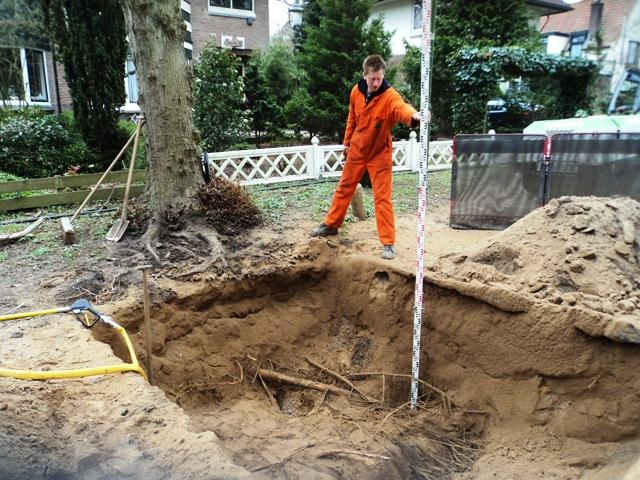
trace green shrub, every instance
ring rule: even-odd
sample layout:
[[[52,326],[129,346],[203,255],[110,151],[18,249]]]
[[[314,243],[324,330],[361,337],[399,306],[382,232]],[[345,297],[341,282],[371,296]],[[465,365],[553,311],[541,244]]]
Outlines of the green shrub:
[[[0,183],[2,182],[6,182],[19,181],[24,179],[22,178],[12,174],[0,171]]]
[[[244,82],[243,78],[239,73],[241,66],[240,60],[227,49],[222,49],[216,46],[212,40],[205,47],[199,58],[194,63],[195,80],[194,85],[194,121],[201,134],[201,149],[210,152],[225,151],[233,145],[242,141],[249,132],[249,113],[246,109],[243,88]]]
[[[45,177],[64,173],[69,166],[81,165],[88,168],[94,158],[79,135],[63,116],[51,115],[37,116],[23,115],[12,115],[5,118],[0,125],[0,167],[4,172],[28,178]]]
[[[20,118],[33,120],[37,120],[45,116],[49,115],[49,112],[39,107],[30,106],[25,108],[16,109],[6,108],[0,108],[0,123],[3,123],[9,119],[16,118]]]
[[[247,105],[251,112],[251,127],[259,142],[263,139],[270,142],[275,137],[281,136],[288,126],[288,120],[285,114],[285,105],[294,94],[301,80],[301,74],[295,60],[293,49],[282,37],[273,37],[264,51],[255,50],[246,68],[244,88],[247,101]]]

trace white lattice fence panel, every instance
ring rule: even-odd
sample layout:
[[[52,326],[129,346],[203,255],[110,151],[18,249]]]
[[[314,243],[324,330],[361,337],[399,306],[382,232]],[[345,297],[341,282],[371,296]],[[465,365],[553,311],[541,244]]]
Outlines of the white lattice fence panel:
[[[450,168],[452,156],[452,141],[435,141],[429,143],[429,151],[428,168],[432,170],[445,169]]]
[[[207,154],[212,174],[244,184],[253,184],[300,180],[313,178],[339,176],[344,165],[343,145],[331,145],[319,146],[316,138],[312,145],[305,146],[221,152]],[[419,145],[415,140],[415,135],[408,141],[397,141],[393,143],[392,154],[393,170],[397,171],[415,169],[418,164]],[[452,142],[448,141],[430,142],[428,166],[431,171],[451,168]]]
[[[322,153],[323,163],[323,176],[332,176],[341,174],[344,164],[345,158],[343,154],[343,147],[340,145],[326,146],[319,147]],[[408,150],[409,141],[399,141],[393,143],[392,154],[393,170],[403,170],[411,168]]]
[[[411,163],[408,150],[409,145],[409,141],[398,141],[393,143],[392,154],[392,159],[394,171],[395,170],[411,169]]]
[[[307,166],[307,152],[310,147],[286,147],[288,148],[222,152],[207,154],[213,175],[221,176],[229,180],[245,184],[258,183],[264,183],[280,179],[289,181],[292,177],[303,178],[308,177]]]
[[[324,146],[320,147],[322,158],[322,171],[325,176],[331,176],[331,174],[340,174],[343,168],[345,159],[342,145],[333,145],[329,146]]]

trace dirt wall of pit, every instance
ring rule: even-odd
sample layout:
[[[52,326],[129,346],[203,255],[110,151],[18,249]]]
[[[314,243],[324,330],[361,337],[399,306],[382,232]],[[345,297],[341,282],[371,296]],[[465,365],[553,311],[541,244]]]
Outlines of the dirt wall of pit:
[[[619,440],[639,434],[640,403],[640,379],[637,374],[640,363],[640,348],[634,344],[617,343],[607,339],[588,336],[575,326],[576,319],[589,314],[578,309],[557,306],[544,302],[532,302],[522,313],[506,312],[478,298],[472,298],[455,291],[431,285],[426,290],[425,315],[426,334],[425,349],[430,358],[428,372],[431,380],[443,386],[466,406],[490,412],[495,423],[508,424],[546,425],[558,434],[594,442]],[[495,301],[496,291],[492,288],[490,301]],[[505,296],[513,296],[507,290]]]
[[[388,263],[357,256],[327,262],[304,261],[282,271],[256,272],[249,278],[178,289],[170,295],[158,290],[153,299],[154,338],[153,351],[157,382],[174,398],[190,386],[208,382],[227,383],[247,355],[303,369],[305,356],[316,358],[344,373],[382,371],[408,374],[411,370],[413,274],[391,268]],[[588,336],[574,325],[591,314],[576,307],[556,305],[505,289],[429,275],[425,284],[421,377],[448,391],[465,408],[484,412],[491,423],[502,425],[544,425],[559,435],[597,442],[618,440],[639,435],[640,397],[640,347]],[[129,305],[131,312],[126,316],[117,313],[142,350],[142,305]],[[409,399],[406,384],[395,391],[393,400],[401,403]],[[223,395],[242,395],[239,385],[218,388]]]

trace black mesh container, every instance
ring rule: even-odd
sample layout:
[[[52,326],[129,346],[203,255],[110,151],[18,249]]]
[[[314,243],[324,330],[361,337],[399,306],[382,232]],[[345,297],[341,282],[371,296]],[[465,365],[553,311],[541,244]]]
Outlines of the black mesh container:
[[[489,229],[504,229],[536,208],[541,204],[544,180],[543,156],[545,140],[544,135],[459,135],[454,138],[453,150],[450,225],[454,228]]]
[[[551,199],[566,195],[585,196],[628,196],[640,201],[640,133],[602,133],[597,135],[591,134],[562,134],[554,135],[551,140],[551,152],[549,174],[545,196],[545,203]]]

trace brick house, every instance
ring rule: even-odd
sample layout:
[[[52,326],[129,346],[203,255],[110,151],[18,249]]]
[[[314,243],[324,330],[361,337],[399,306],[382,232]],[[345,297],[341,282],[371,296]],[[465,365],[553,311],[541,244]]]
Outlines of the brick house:
[[[7,108],[17,108],[28,105],[36,105],[51,111],[59,111],[71,107],[71,101],[68,88],[63,76],[63,69],[62,65],[54,61],[55,54],[48,40],[43,38],[37,38],[25,35],[20,45],[9,43],[0,42],[0,106]]]
[[[573,10],[548,18],[540,18],[540,30],[547,46],[548,53],[590,58],[599,64],[602,83],[611,91],[628,68],[640,68],[640,3],[636,0],[584,0],[572,4]]]
[[[396,61],[405,54],[404,40],[414,46],[420,46],[422,31],[422,0],[378,0],[371,8],[371,18],[383,17],[386,30],[393,32],[391,40],[392,55]],[[554,15],[571,10],[571,6],[564,3],[560,0],[525,0],[532,13],[532,25],[538,26],[538,19],[542,16]],[[437,24],[436,26],[436,42],[437,40]]]
[[[215,41],[216,45],[222,48],[229,48],[245,62],[253,50],[266,47],[269,40],[269,17],[268,0],[181,0],[181,10],[187,29],[184,45],[187,59],[197,58],[209,41]],[[127,97],[127,102],[121,109],[123,113],[131,113],[140,112],[137,103],[137,82],[133,60],[129,58],[126,65],[127,75],[125,82]]]
[[[254,49],[265,47],[269,40],[269,21],[268,0],[181,0],[181,12],[187,28],[184,42],[185,56],[190,60],[198,56],[206,44],[215,35],[216,44],[223,48],[230,48],[237,55],[246,59]],[[7,86],[7,99],[0,100],[0,106],[13,107],[28,105],[39,106],[47,110],[58,112],[72,108],[68,85],[64,79],[64,67],[59,62],[54,62],[55,52],[46,39],[36,39],[20,47],[0,45],[0,81]],[[127,60],[123,79],[127,96],[127,100],[120,110],[125,114],[139,112],[138,100],[138,87],[133,60],[131,56]]]

